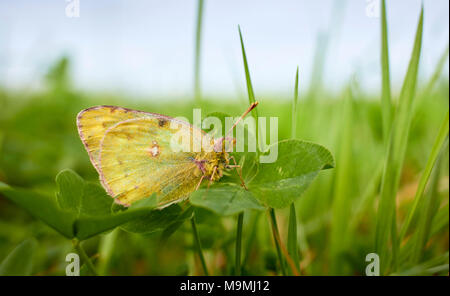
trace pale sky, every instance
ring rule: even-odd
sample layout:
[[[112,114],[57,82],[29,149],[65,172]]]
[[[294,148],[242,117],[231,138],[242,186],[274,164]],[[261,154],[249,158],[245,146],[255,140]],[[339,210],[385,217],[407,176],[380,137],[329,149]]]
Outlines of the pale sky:
[[[80,18],[67,18],[65,10],[69,3],[64,0],[0,0],[0,85],[11,88],[24,87],[38,87],[49,65],[62,55],[71,57],[73,82],[78,89],[126,93],[147,96],[162,94],[175,97],[192,95],[194,37],[197,0],[146,1],[142,0],[80,0]],[[290,93],[293,87],[296,65],[300,67],[302,88],[309,82],[319,32],[331,32],[329,51],[325,61],[324,84],[331,89],[340,89],[354,72],[358,73],[364,88],[378,91],[380,83],[379,51],[380,45],[380,19],[366,14],[367,6],[378,0],[337,0],[337,6],[333,0],[304,1],[288,0],[281,1],[267,0],[240,1],[236,0],[205,0],[202,52],[202,89],[207,95],[216,96],[220,94],[235,96],[246,87],[237,26],[240,25],[243,32],[255,93]],[[391,66],[394,88],[398,89],[405,72],[411,51],[421,4],[420,0],[387,0]],[[424,0],[425,12],[421,76],[430,74],[448,43],[449,29],[449,0]],[[443,74],[448,78],[448,61]]]

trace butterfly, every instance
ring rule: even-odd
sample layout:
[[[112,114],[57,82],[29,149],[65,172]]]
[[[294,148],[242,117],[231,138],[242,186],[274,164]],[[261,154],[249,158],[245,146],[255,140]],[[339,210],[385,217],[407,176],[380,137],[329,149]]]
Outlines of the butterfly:
[[[231,139],[226,136],[219,139],[215,139],[200,129],[193,126],[187,122],[156,113],[151,113],[114,106],[107,106],[103,105],[82,110],[77,116],[77,126],[79,135],[88,153],[92,164],[98,172],[101,184],[109,195],[113,197],[115,202],[127,207],[137,201],[156,195],[158,208],[162,208],[174,203],[184,200],[194,191],[198,189],[204,179],[209,179],[210,183],[219,180],[223,175],[223,170],[239,167],[234,159],[226,152],[225,142]],[[259,103],[255,101],[235,123],[228,133]],[[232,158],[234,165],[229,165]],[[202,148],[196,150],[194,146]]]

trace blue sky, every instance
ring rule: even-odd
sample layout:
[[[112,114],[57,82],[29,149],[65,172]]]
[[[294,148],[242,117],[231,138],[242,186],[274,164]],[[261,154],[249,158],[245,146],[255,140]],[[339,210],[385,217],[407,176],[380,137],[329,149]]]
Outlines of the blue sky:
[[[148,96],[188,96],[192,94],[194,38],[196,9],[196,0],[145,1],[141,0],[80,0],[80,18],[67,18],[65,11],[68,2],[61,0],[0,0],[0,84],[9,87],[39,87],[42,75],[55,59],[65,54],[71,58],[74,83],[78,89],[117,92]],[[331,32],[330,47],[325,62],[324,84],[331,89],[339,89],[356,72],[366,90],[377,90],[380,84],[379,49],[380,45],[379,18],[367,16],[366,9],[374,0],[336,0],[301,1],[289,0],[280,1],[258,0],[247,1],[229,0],[205,0],[202,67],[202,87],[205,93],[212,96],[224,94],[236,97],[245,87],[237,25],[242,26],[251,73],[256,93],[291,93],[296,65],[300,67],[302,86],[309,85],[318,33]],[[387,0],[391,61],[394,89],[398,89],[406,70],[422,0]],[[421,76],[429,75],[448,43],[449,0],[425,0],[424,42]],[[443,75],[448,76],[448,61]]]

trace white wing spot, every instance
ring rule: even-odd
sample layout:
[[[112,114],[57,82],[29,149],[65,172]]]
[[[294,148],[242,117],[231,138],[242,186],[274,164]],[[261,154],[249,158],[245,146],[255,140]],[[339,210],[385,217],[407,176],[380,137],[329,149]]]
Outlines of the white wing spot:
[[[156,157],[160,154],[159,146],[158,145],[156,141],[154,141],[152,142],[153,146],[148,150],[151,155],[151,156]]]
[[[154,157],[158,155],[159,154],[159,150],[157,146],[153,146],[155,147],[152,147],[151,152]]]

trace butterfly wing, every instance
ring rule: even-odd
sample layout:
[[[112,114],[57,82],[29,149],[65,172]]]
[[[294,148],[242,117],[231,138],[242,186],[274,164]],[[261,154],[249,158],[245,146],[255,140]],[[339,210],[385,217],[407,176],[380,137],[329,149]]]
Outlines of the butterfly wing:
[[[102,184],[110,195],[116,198],[119,203],[127,205],[156,193],[160,206],[181,200],[189,195],[195,188],[202,175],[201,171],[193,160],[198,154],[191,149],[206,135],[199,130],[184,122],[160,115],[148,113],[146,117],[125,120],[114,125],[107,130],[100,144],[99,165],[99,171]],[[187,137],[192,140],[186,142]]]
[[[148,116],[149,113],[113,106],[96,106],[81,111],[77,117],[77,126],[80,137],[88,153],[92,163],[98,172],[100,149],[100,144],[108,128],[119,122],[130,119]]]

